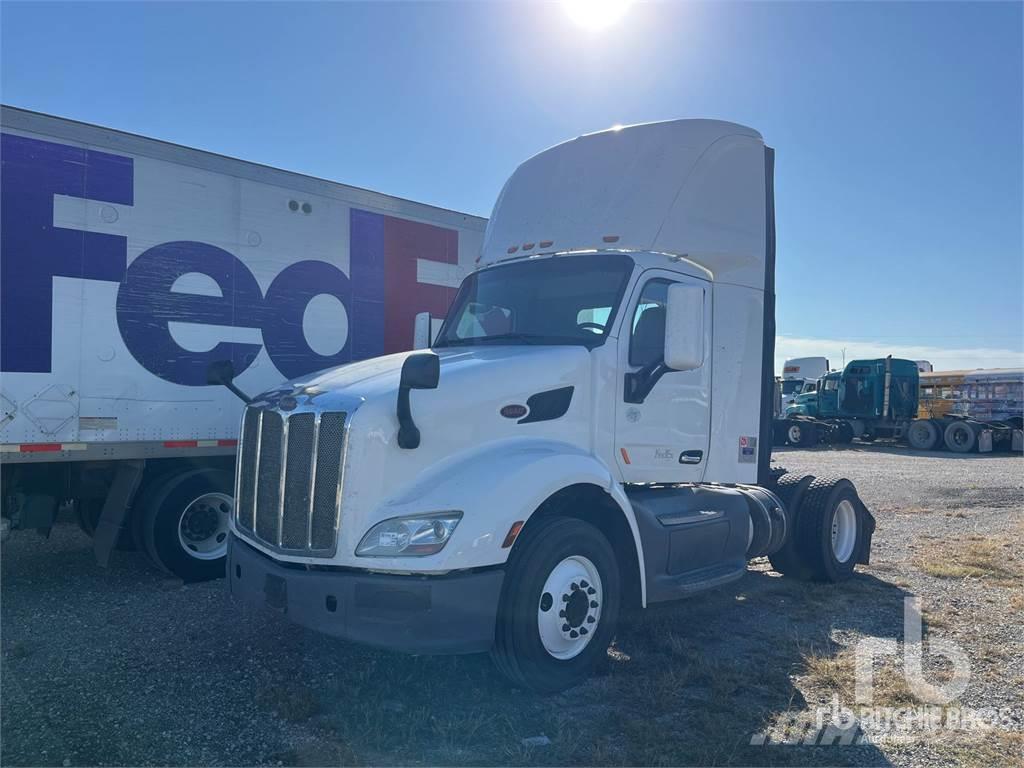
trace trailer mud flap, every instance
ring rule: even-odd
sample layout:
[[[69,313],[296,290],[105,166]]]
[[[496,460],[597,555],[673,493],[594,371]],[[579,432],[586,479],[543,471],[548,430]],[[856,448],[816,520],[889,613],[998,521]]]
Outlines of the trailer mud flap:
[[[120,535],[125,517],[140,482],[145,464],[145,460],[127,460],[120,462],[112,483],[106,497],[93,539],[93,549],[97,564],[102,567],[107,567],[110,555]]]

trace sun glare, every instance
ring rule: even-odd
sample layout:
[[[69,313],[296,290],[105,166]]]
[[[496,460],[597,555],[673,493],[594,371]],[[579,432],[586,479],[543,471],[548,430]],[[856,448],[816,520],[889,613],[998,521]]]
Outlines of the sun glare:
[[[609,27],[621,19],[632,4],[632,0],[563,0],[562,5],[569,18],[579,26],[591,31],[598,31]]]

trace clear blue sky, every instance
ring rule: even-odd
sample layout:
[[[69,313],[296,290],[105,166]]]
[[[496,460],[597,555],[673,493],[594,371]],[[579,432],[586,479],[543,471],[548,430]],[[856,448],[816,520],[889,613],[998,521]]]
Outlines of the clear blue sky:
[[[778,279],[780,351],[857,355],[885,351],[932,358],[937,368],[1024,365],[1022,234],[1022,3],[655,3],[634,5],[617,24],[596,34],[573,24],[558,3],[222,3],[3,3],[0,87],[4,103],[122,129],[486,216],[503,180],[520,160],[567,137],[613,125],[688,116],[717,117],[752,125],[777,149]]]

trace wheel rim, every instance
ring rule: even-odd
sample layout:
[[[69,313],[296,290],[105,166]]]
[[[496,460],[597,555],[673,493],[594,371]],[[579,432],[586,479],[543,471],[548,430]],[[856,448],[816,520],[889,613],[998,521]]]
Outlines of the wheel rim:
[[[791,443],[799,443],[801,438],[801,429],[798,425],[794,425],[789,427],[788,432],[788,438]]]
[[[845,563],[851,557],[856,541],[856,511],[850,501],[845,499],[839,503],[834,513],[831,530],[831,543],[833,554],[838,562]]]
[[[179,519],[178,536],[181,547],[189,556],[201,560],[214,560],[226,556],[228,523],[233,506],[233,498],[227,494],[210,492],[199,497],[188,504]]]
[[[601,578],[595,565],[588,558],[576,555],[565,558],[553,568],[545,582],[539,599],[537,612],[539,635],[545,650],[556,659],[567,660],[580,654],[593,637],[599,625],[603,601],[603,590]]]

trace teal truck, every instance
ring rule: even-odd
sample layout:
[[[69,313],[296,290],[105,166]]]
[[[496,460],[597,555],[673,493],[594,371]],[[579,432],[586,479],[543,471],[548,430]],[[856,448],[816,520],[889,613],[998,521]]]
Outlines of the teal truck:
[[[1014,429],[1019,430],[1019,424],[1003,421],[982,420],[950,414],[937,418],[923,417],[919,412],[919,370],[916,361],[888,357],[879,359],[851,361],[842,371],[833,371],[820,377],[815,391],[799,394],[775,423],[775,443],[807,447],[820,443],[848,443],[855,439],[869,442],[877,439],[904,440],[913,448],[928,450],[944,447],[955,452],[986,451],[996,449],[1010,449],[1014,444]]]

